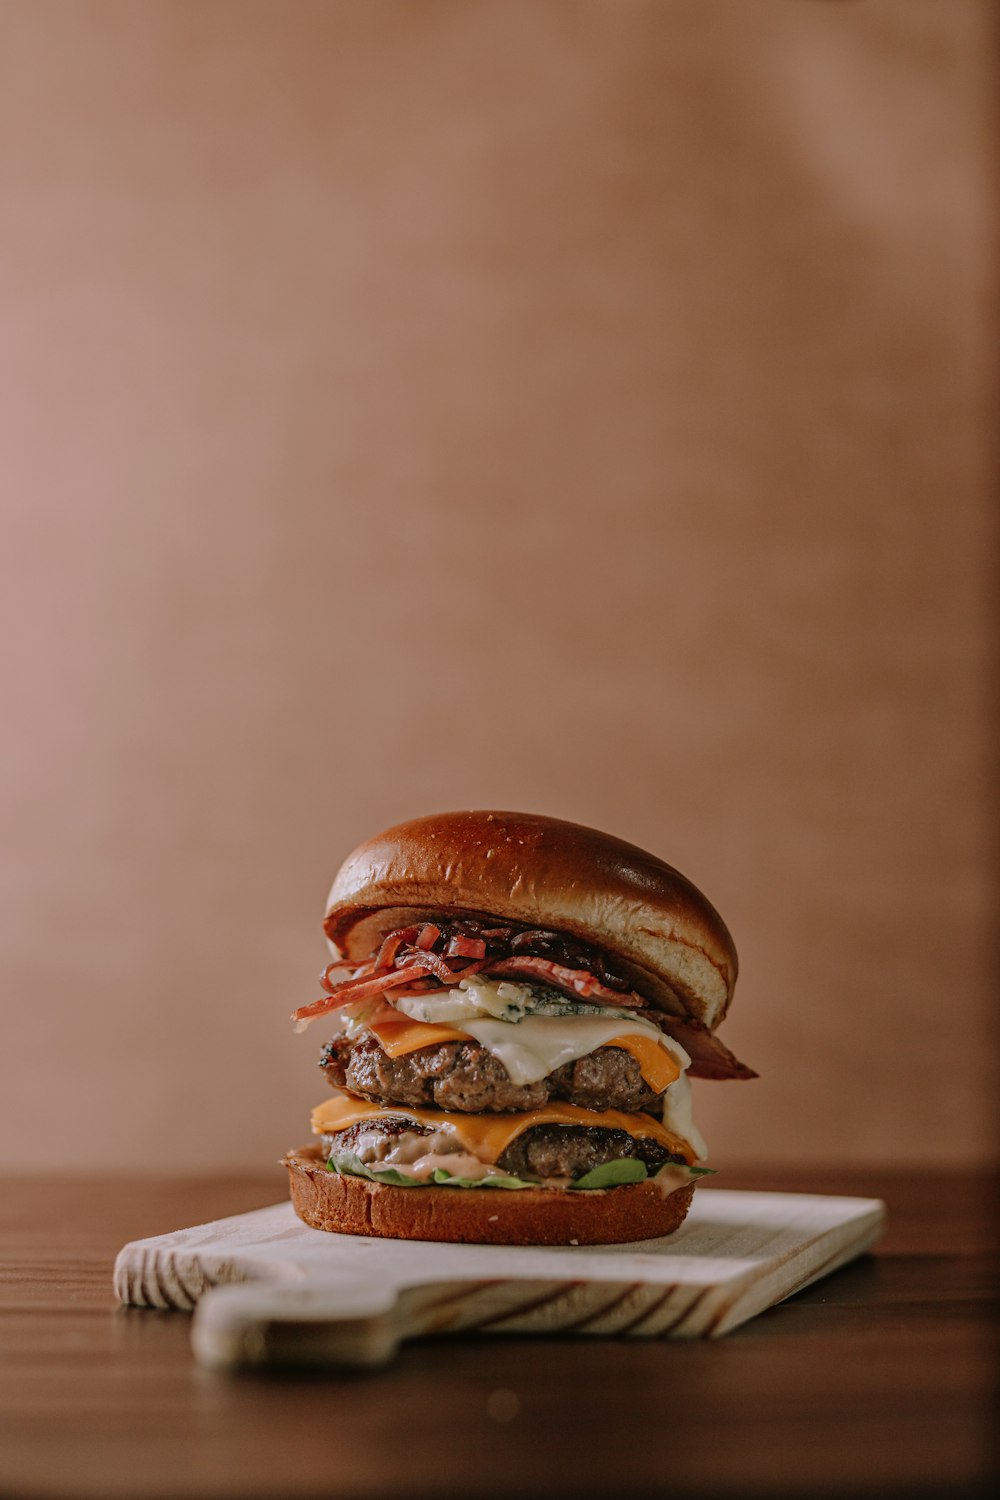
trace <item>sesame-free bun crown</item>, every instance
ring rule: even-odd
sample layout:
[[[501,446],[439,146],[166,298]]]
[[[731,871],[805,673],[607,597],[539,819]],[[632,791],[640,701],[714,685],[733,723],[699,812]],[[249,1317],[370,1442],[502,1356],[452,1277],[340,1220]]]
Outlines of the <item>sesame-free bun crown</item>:
[[[676,1016],[688,1017],[713,1031],[726,1014],[737,973],[737,957],[731,936],[717,911],[693,884],[671,866],[642,849],[599,831],[544,816],[498,811],[467,811],[433,815],[398,825],[360,845],[341,866],[330,892],[323,929],[340,956],[361,960],[372,953],[383,935],[396,927],[441,915],[491,916],[526,927],[541,927],[569,934],[602,949],[634,988]]]

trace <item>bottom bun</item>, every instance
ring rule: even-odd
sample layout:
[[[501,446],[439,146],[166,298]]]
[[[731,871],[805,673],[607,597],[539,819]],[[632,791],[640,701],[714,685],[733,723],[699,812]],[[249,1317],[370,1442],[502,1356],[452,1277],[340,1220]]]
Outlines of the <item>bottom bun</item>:
[[[538,1188],[512,1190],[435,1187],[399,1187],[330,1171],[319,1148],[305,1147],[286,1155],[292,1205],[299,1218],[313,1228],[346,1234],[414,1240],[524,1245],[612,1244],[657,1238],[673,1233],[685,1219],[695,1185],[683,1185],[665,1196],[653,1179],[603,1190],[572,1191]]]

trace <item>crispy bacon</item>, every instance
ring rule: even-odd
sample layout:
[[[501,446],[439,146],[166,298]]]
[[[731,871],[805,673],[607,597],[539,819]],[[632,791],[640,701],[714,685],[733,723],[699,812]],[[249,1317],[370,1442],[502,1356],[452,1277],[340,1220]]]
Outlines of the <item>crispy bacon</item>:
[[[340,958],[329,965],[320,978],[325,995],[293,1013],[298,1030],[319,1016],[354,1001],[363,1001],[406,982],[418,990],[433,989],[436,985],[453,986],[465,978],[482,971],[499,978],[509,976],[549,984],[576,998],[639,1009],[647,1002],[630,991],[624,979],[608,970],[606,959],[578,940],[541,929],[518,930],[510,925],[488,926],[479,919],[469,917],[450,922],[415,924],[386,933],[376,953],[365,963]],[[334,976],[346,967],[355,970],[350,976],[338,979]]]
[[[296,1029],[301,1030],[319,1016],[350,1002],[369,998],[391,987],[423,977],[425,970],[420,966],[416,965],[383,975],[369,976],[362,975],[339,986],[337,994],[326,994],[310,1004],[295,1011],[291,1018],[296,1024]]]
[[[573,996],[586,999],[595,1003],[613,1004],[620,1006],[624,1003],[629,1009],[644,1007],[648,1002],[638,994],[613,990],[604,985],[587,970],[570,968],[539,957],[518,955],[498,962],[489,962],[486,966],[491,977],[519,977],[548,984]]]
[[[723,1080],[745,1080],[755,1078],[759,1075],[734,1055],[703,1023],[690,1019],[684,1019],[658,1012],[655,1018],[661,1028],[684,1048],[691,1058],[690,1076]]]
[[[421,966],[447,986],[454,986],[461,980],[481,971],[487,964],[488,960],[470,963],[460,968],[452,968],[438,955],[427,953],[414,952],[412,956],[413,964]]]
[[[407,951],[403,958],[409,964],[418,965],[427,972],[431,973],[443,984],[448,985],[456,983],[461,974],[455,972],[441,956],[431,951],[417,948]]]
[[[355,960],[341,959],[330,963],[320,976],[320,985],[328,994],[332,994],[336,991],[338,984],[344,981],[335,982],[331,978],[332,973],[339,969],[346,968],[357,969],[358,965]]]
[[[405,943],[414,942],[419,932],[419,927],[413,926],[390,932],[383,941],[374,960],[371,972],[378,972],[385,968],[391,968],[395,961],[396,956],[401,946]]]
[[[486,956],[486,944],[484,940],[467,936],[463,934],[454,935],[449,941],[446,950],[446,957],[455,957],[482,958]]]

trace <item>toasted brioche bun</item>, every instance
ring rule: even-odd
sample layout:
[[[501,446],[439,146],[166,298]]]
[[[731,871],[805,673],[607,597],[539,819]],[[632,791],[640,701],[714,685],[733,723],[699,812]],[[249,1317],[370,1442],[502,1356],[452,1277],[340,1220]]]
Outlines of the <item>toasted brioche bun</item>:
[[[396,826],[362,844],[349,856],[336,876],[328,900],[324,929],[339,956],[364,960],[389,930],[441,914],[490,916],[518,924],[558,930],[595,945],[609,955],[635,990],[672,1014],[713,1030],[726,1015],[737,973],[737,956],[730,934],[716,910],[691,882],[659,858],[619,839],[579,825],[539,815],[494,811],[468,811],[429,816]]]
[[[399,1187],[328,1171],[320,1149],[309,1146],[289,1153],[283,1161],[289,1171],[291,1200],[297,1216],[313,1228],[346,1234],[427,1241],[525,1245],[612,1244],[657,1238],[673,1233],[686,1217],[695,1185],[682,1185],[666,1196],[653,1180],[608,1189],[579,1192],[550,1189],[489,1190],[440,1187]]]

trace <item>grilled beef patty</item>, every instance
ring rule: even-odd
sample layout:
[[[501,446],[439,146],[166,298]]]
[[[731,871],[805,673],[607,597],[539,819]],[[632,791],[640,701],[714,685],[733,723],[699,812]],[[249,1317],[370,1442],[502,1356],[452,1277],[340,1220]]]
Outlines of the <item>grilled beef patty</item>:
[[[544,1124],[523,1131],[497,1159],[497,1167],[508,1174],[524,1178],[577,1178],[605,1163],[626,1158],[641,1159],[652,1173],[668,1162],[683,1163],[683,1156],[673,1154],[652,1138],[634,1138],[627,1131],[595,1126],[567,1126]],[[376,1168],[387,1152],[404,1137],[434,1136],[434,1128],[403,1116],[389,1116],[376,1120],[363,1120],[339,1132],[322,1136],[323,1149],[328,1156],[339,1150],[351,1151]]]
[[[359,1039],[335,1038],[324,1048],[319,1063],[331,1085],[377,1102],[467,1112],[519,1112],[538,1108],[555,1098],[589,1109],[613,1109],[625,1112],[658,1112],[662,1098],[645,1083],[635,1057],[623,1049],[607,1045],[574,1062],[566,1063],[542,1080],[527,1085],[514,1085],[500,1060],[475,1040],[444,1042],[391,1058],[373,1035],[363,1034]]]

